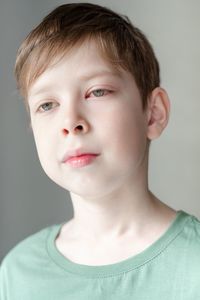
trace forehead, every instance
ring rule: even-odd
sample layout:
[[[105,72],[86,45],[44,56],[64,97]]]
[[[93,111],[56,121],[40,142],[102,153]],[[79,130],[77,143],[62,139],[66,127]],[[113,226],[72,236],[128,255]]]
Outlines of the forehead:
[[[115,73],[119,75],[120,75],[121,71],[120,73],[119,66],[118,68],[112,63],[111,63],[95,41],[93,40],[87,41],[87,40],[82,43],[74,46],[73,48],[66,50],[60,58],[58,57],[56,58],[57,62],[52,61],[53,64],[51,65],[49,69],[53,68],[56,69],[60,69],[66,65],[69,67],[68,71],[70,72],[71,70],[76,71],[81,74],[84,73],[84,74],[94,69],[103,69],[106,71]]]
[[[28,95],[38,93],[46,86],[53,81],[58,80],[61,73],[65,75],[66,80],[71,80],[73,76],[81,80],[89,80],[96,77],[114,77],[117,79],[123,79],[123,78],[127,72],[121,68],[117,67],[106,59],[105,55],[103,55],[98,46],[96,42],[91,40],[92,41],[84,41],[81,45],[77,45],[72,48],[68,50],[61,56],[56,57],[51,63],[38,78],[34,81],[29,89]]]

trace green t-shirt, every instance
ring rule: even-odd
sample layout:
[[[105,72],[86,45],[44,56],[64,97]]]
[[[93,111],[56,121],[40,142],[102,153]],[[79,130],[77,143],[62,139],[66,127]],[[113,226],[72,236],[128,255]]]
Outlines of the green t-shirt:
[[[176,218],[165,233],[155,242],[150,246],[140,253],[120,262],[107,265],[95,266],[91,266],[74,263],[63,256],[58,250],[55,245],[55,239],[62,225],[63,224],[56,224],[46,228],[30,236],[21,242],[8,253],[1,264],[0,275],[0,300],[82,300],[86,299],[103,300],[117,300],[121,299],[126,300],[159,300],[196,300],[200,299],[200,222],[197,218],[182,211],[178,211]]]

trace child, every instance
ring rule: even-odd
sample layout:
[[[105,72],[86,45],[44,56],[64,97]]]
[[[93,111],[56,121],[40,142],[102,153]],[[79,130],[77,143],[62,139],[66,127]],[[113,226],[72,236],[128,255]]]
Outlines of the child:
[[[151,46],[142,32],[131,24],[127,17],[121,16],[104,7],[86,3],[74,3],[60,6],[51,12],[28,36],[19,49],[15,70],[19,90],[24,98],[41,165],[48,176],[60,186],[69,191],[74,209],[74,217],[66,223],[53,225],[40,231],[21,242],[9,252],[2,262],[0,276],[0,300],[9,300],[114,299],[158,299],[195,300],[200,299],[200,224],[197,218],[181,210],[176,211],[163,203],[148,189],[148,154],[151,141],[159,137],[168,123],[170,105],[166,91],[160,87],[159,66]]]

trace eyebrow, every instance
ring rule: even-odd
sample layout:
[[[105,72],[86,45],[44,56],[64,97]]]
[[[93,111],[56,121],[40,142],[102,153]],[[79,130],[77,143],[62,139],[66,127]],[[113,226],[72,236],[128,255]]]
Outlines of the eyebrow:
[[[109,71],[107,70],[97,71],[90,74],[84,74],[80,76],[80,79],[88,80],[94,77],[99,77],[107,75],[110,76],[121,78],[122,76],[121,77],[121,72],[117,70],[113,69],[115,70]]]
[[[122,78],[122,75],[120,71],[113,69],[112,71],[106,70],[92,72],[88,74],[81,74],[79,77],[79,79],[84,81],[88,81],[93,78],[107,76],[115,77],[119,79]],[[30,99],[31,97],[32,96],[36,96],[36,95],[44,93],[49,92],[50,88],[49,85],[45,85],[47,86],[41,86],[43,87],[34,90],[34,87],[32,93],[30,93]]]

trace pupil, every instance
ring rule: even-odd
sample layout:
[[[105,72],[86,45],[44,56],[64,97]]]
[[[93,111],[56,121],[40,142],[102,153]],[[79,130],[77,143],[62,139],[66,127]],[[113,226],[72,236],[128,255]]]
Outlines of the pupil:
[[[50,103],[47,103],[43,105],[43,109],[47,108],[45,109],[47,109],[50,107]]]
[[[98,96],[102,96],[104,92],[102,89],[97,90],[95,92],[97,97]]]

